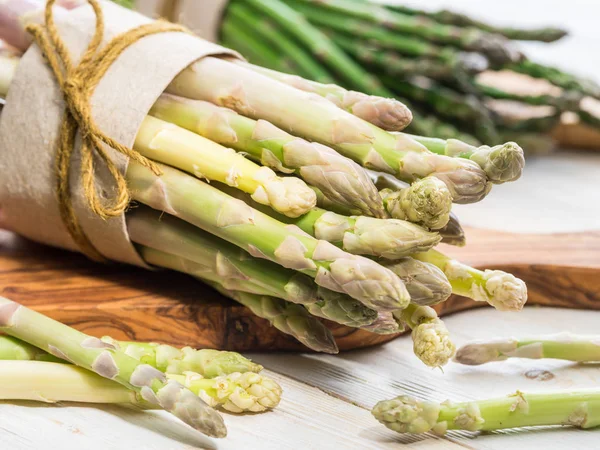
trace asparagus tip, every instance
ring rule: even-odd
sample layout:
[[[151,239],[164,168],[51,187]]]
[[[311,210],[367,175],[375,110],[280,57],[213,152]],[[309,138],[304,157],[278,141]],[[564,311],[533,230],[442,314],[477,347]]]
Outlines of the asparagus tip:
[[[426,365],[432,367],[440,367],[446,364],[454,356],[455,350],[455,345],[451,342],[448,330],[442,321],[438,319],[430,322],[423,323],[414,328],[412,334],[414,353]]]
[[[477,285],[473,285],[472,293],[475,300],[482,301],[486,301],[495,308],[501,311],[521,311],[527,300],[527,288],[525,283],[520,279],[509,273],[498,270],[485,270],[483,274],[483,279],[484,283],[481,286]]]
[[[506,359],[506,354],[516,350],[517,346],[517,341],[511,339],[509,340],[482,342],[473,342],[462,347],[458,350],[454,359],[458,363],[466,365],[479,365],[494,361],[498,361]]]
[[[436,426],[440,411],[440,405],[436,403],[421,401],[411,397],[402,395],[390,400],[379,401],[372,410],[372,414],[377,420],[388,428],[401,433],[424,433],[432,430]]]
[[[507,182],[515,181],[520,178],[525,165],[524,151],[519,145],[514,142],[509,142],[494,147],[482,146],[471,156],[471,159],[479,163],[493,183],[500,184]]]

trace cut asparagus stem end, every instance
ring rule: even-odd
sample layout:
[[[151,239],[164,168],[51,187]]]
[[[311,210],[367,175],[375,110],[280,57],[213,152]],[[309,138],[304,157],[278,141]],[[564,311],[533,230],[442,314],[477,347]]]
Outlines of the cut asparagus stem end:
[[[397,191],[386,189],[380,191],[387,211],[394,218],[408,220],[434,230],[443,228],[448,222],[452,204],[452,195],[444,182],[434,177],[426,177],[411,184],[410,187]]]

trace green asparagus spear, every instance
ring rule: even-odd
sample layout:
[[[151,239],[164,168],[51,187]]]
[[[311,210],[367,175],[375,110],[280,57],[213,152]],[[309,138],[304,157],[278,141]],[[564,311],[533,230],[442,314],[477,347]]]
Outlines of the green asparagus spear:
[[[383,200],[385,209],[391,217],[402,220],[407,220],[431,229],[438,230],[446,226],[450,218],[452,203],[452,197],[446,185],[438,179],[433,177],[427,177],[410,184],[401,181],[387,174],[371,171],[367,172],[378,189]],[[321,198],[317,193],[318,203]]]
[[[459,120],[472,126],[476,137],[485,142],[497,142],[499,138],[494,122],[489,110],[474,95],[466,95],[439,85],[426,77],[418,76],[404,80],[387,77],[382,77],[383,82],[400,95],[414,101],[425,102],[439,115],[455,120]]]
[[[144,120],[135,140],[134,148],[152,160],[169,164],[192,174],[199,178],[219,181],[251,194],[255,201],[270,206],[283,214],[296,217],[310,210],[316,203],[316,195],[303,181],[293,177],[279,178],[271,169],[257,165],[234,151],[226,148],[187,130],[156,118],[148,116]]]
[[[372,413],[376,419],[389,428],[400,433],[423,433],[431,431],[442,436],[448,430],[484,431],[531,426],[556,425],[568,425],[585,429],[600,426],[600,394],[597,390],[526,394],[519,391],[506,397],[476,401],[456,403],[448,401],[441,403],[420,400],[404,395],[391,400],[381,401],[373,408]]]
[[[465,233],[459,221],[457,216],[451,211],[449,221],[447,225],[441,229],[436,231],[443,237],[441,242],[447,244],[462,247],[466,245],[466,238]]]
[[[233,198],[213,187],[179,171],[165,166],[160,166],[163,173],[160,178],[138,164],[130,163],[126,175],[132,198],[155,209],[177,216],[212,234],[226,240],[256,256],[268,259],[290,269],[298,270],[314,278],[317,284],[329,289],[347,294],[373,309],[401,309],[409,302],[409,296],[401,281],[391,272],[371,260],[344,252],[331,244],[300,233],[294,229],[290,230],[282,223],[253,209],[241,201]]]
[[[595,362],[600,361],[600,338],[596,336],[582,336],[565,332],[560,334],[525,338],[516,338],[498,339],[478,341],[469,343],[459,349],[456,355],[456,361],[462,364],[471,365],[478,365],[494,361],[501,361],[511,358],[518,358],[539,359],[548,358],[582,362]]]
[[[428,306],[440,303],[448,299],[452,292],[452,287],[444,273],[439,268],[432,264],[422,262],[413,258],[409,257],[383,264],[393,272],[403,281],[411,297],[411,304],[422,306]]]
[[[317,319],[310,314],[301,306],[286,302],[276,298],[237,291],[231,291],[223,288],[216,284],[211,284],[222,294],[235,300],[248,308],[256,315],[267,320],[276,328],[282,332],[293,336],[307,347],[315,351],[335,354],[339,351],[331,332]]]
[[[387,212],[395,219],[408,220],[413,223],[420,224],[431,229],[437,230],[446,226],[450,217],[452,197],[445,184],[438,179],[433,177],[426,177],[413,183],[409,186],[401,190],[382,189],[380,192]]]
[[[390,98],[385,98],[347,90],[334,84],[325,84],[280,72],[249,64],[240,61],[239,64],[257,72],[306,92],[312,92],[329,100],[340,108],[376,126],[389,131],[399,131],[405,128],[412,120],[411,111],[400,101]]]
[[[477,51],[485,53],[498,64],[519,60],[520,54],[509,40],[499,35],[483,32],[475,28],[462,28],[441,24],[423,17],[415,17],[395,12],[373,3],[342,0],[283,0],[288,4],[301,13],[312,23],[320,27],[331,28],[345,33],[379,41],[382,37],[387,42],[397,41],[399,45],[403,45],[402,40],[418,39],[423,45],[424,41],[444,45],[450,45],[470,51]]]
[[[205,349],[196,350],[190,347],[178,348],[166,344],[131,342],[118,341],[105,335],[101,340],[115,347],[145,364],[155,367],[162,372],[176,374],[182,374],[187,371],[195,372],[206,378],[212,378],[237,372],[259,372],[264,368],[260,365],[252,362],[238,353],[234,352]],[[57,362],[66,362],[66,361],[11,336],[0,335],[0,360],[23,360]]]
[[[379,171],[391,173],[409,182],[432,175],[444,181],[452,193],[455,202],[466,203],[478,201],[485,197],[491,187],[484,172],[475,163],[462,159],[433,154],[411,139],[395,136],[340,109],[327,100],[318,101],[314,94],[301,91],[223,59],[207,57],[195,63],[178,75],[167,89],[170,93],[199,100],[209,101],[218,105],[229,107],[246,116],[266,120],[299,136],[325,144],[365,166]]]
[[[547,66],[528,60],[524,60],[517,63],[506,65],[505,69],[514,71],[520,73],[526,74],[535,78],[542,78],[547,80],[554,85],[567,90],[576,91],[589,96],[600,99],[600,86],[595,81],[579,77],[565,72],[558,68]]]
[[[271,18],[306,47],[350,86],[354,89],[365,93],[385,97],[391,97],[388,91],[382,87],[379,81],[364,70],[327,38],[324,34],[314,27],[300,14],[279,0],[247,0],[246,4],[258,12]]]
[[[31,361],[0,361],[0,379],[4,387],[0,389],[0,400],[29,400],[50,403],[66,401],[89,403],[118,404],[130,404],[143,409],[157,409],[156,405],[143,399],[132,391],[121,385],[87,370],[68,364],[59,364],[51,362]],[[255,373],[234,373],[212,379],[207,379],[198,374],[187,371],[186,375],[166,374],[168,380],[179,383],[212,407],[219,407],[231,412],[261,412],[276,407],[281,397],[281,388],[275,381]]]
[[[436,265],[445,273],[452,286],[453,293],[467,297],[477,301],[486,302],[500,311],[516,311],[522,309],[527,300],[527,288],[524,282],[511,274],[498,270],[488,270],[482,271],[469,266],[451,258],[436,250],[431,250],[427,252],[411,255],[416,259]]]
[[[372,332],[372,333],[384,335],[389,334],[394,334],[403,332],[404,330],[403,326],[395,319],[392,313],[388,312],[380,312],[376,320],[370,324],[359,327],[366,331]]]
[[[413,349],[416,356],[425,364],[431,367],[440,367],[446,364],[454,355],[455,351],[455,347],[450,338],[449,333],[444,323],[439,319],[435,310],[427,306],[420,306],[411,303],[408,307],[401,311],[394,311],[393,316],[402,324],[406,325],[412,330],[411,337],[413,341]]]
[[[314,315],[349,326],[356,326],[372,321],[376,313],[347,295],[336,293],[315,285],[309,277],[291,270],[282,268],[274,263],[252,257],[242,250],[226,242],[208,234],[178,219],[144,208],[139,208],[128,213],[127,220],[129,233],[133,242],[168,254],[152,263],[161,266],[167,264],[169,268],[215,280],[236,290],[245,290],[252,293],[278,297],[288,301],[304,305]]]
[[[295,61],[287,55],[283,55],[271,46],[256,37],[252,34],[248,35],[243,29],[239,29],[231,20],[223,20],[220,31],[220,43],[226,47],[236,50],[246,58],[255,64],[284,72],[295,73],[299,73],[301,70]]]
[[[328,33],[333,42],[360,62],[378,69],[389,75],[404,78],[408,76],[421,75],[434,79],[453,79],[456,74],[456,70],[460,68],[471,74],[483,71],[488,68],[488,60],[483,56],[476,53],[460,53],[450,52],[441,59],[439,58],[409,57],[393,50],[379,48],[376,43],[364,41],[358,38],[339,33]]]
[[[325,67],[316,60],[292,39],[288,35],[285,29],[256,11],[248,4],[233,1],[227,8],[224,23],[229,27],[221,32],[225,35],[226,30],[229,36],[240,36],[250,46],[259,46],[258,51],[262,52],[262,47],[272,48],[277,56],[273,64],[280,65],[282,59],[290,59],[294,61],[294,66],[298,68],[298,74],[319,82],[330,83],[335,80]]]
[[[383,258],[393,260],[415,253],[417,248],[429,249],[436,245],[442,239],[437,234],[428,231],[408,221],[395,219],[380,219],[362,216],[349,216],[340,214],[317,207],[310,212],[297,219],[291,219],[275,213],[252,200],[249,196],[242,194],[225,186],[220,185],[219,188],[226,193],[243,201],[252,207],[282,222],[296,226],[305,233],[318,239],[330,242],[350,253]]]
[[[549,27],[534,29],[525,29],[509,27],[498,27],[482,21],[473,18],[469,16],[448,10],[431,11],[427,11],[397,4],[384,5],[391,10],[401,13],[414,16],[425,16],[443,24],[453,25],[459,27],[473,27],[485,31],[502,35],[512,40],[527,40],[547,42],[549,43],[558,40],[567,35],[567,31],[562,29]]]
[[[174,123],[214,141],[244,153],[261,164],[279,172],[288,173],[294,172],[311,185],[317,187],[339,203],[355,208],[367,215],[378,217],[384,217],[383,205],[375,188],[361,167],[353,161],[318,143],[311,143],[291,135],[262,120],[255,121],[240,115],[229,109],[219,107],[211,103],[186,99],[166,94],[163,94],[152,107],[150,114],[161,119]]]
[[[507,182],[515,181],[520,178],[525,165],[525,161],[523,149],[519,145],[514,142],[508,142],[504,144],[491,147],[485,145],[477,147],[455,139],[444,140],[437,138],[432,138],[420,136],[409,135],[414,139],[425,146],[429,150],[435,153],[455,157],[460,157],[469,159],[477,163],[486,173],[489,179],[496,184],[501,184]]]
[[[267,289],[250,280],[246,280],[239,276],[230,279],[222,277],[211,268],[169,253],[147,247],[139,247],[140,253],[147,262],[156,266],[171,269],[197,277],[212,285],[217,284],[228,292],[237,291],[266,297],[271,295],[271,289]],[[319,290],[316,297],[303,304],[312,315],[330,320],[343,325],[355,327],[372,322],[376,316],[376,311],[369,309],[359,302],[343,294],[325,290]]]
[[[96,373],[105,378],[113,380],[131,390],[135,396],[163,408],[194,428],[210,436],[225,437],[226,430],[222,417],[214,410],[190,391],[178,383],[167,379],[163,372],[147,364],[142,363],[111,345],[97,338],[89,336],[7,299],[0,297],[0,330],[39,348],[46,350],[53,355]]]

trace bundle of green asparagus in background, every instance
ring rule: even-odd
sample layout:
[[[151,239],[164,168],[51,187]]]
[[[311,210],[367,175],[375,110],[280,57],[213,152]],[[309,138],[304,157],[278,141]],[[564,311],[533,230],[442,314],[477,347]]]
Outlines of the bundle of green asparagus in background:
[[[559,69],[531,61],[518,48],[516,40],[555,42],[567,34],[564,30],[553,28],[529,29],[501,28],[449,11],[428,11],[367,0],[230,0],[224,15],[220,33],[221,43],[239,51],[253,63],[274,70],[300,76],[325,84],[333,83],[368,94],[395,98],[410,106],[414,119],[408,129],[410,133],[431,137],[497,145],[509,139],[530,144],[524,149],[530,154],[547,152],[555,148],[552,132],[569,111],[569,122],[579,122],[593,128],[600,128],[600,85]],[[291,83],[343,104],[346,98],[321,86],[300,83],[290,78]],[[382,127],[394,131],[395,123],[377,123]]]
[[[494,146],[474,145],[455,139],[429,138],[401,132],[411,122],[412,114],[405,104],[388,97],[388,90],[349,69],[356,66],[350,60],[343,72],[363,83],[368,94],[289,75],[233,59],[206,57],[179,74],[153,106],[138,132],[133,149],[157,164],[160,174],[132,160],[125,175],[131,198],[138,206],[127,213],[128,232],[143,259],[151,265],[187,273],[237,301],[313,350],[334,353],[339,350],[323,319],[377,333],[391,333],[411,329],[415,353],[427,366],[443,366],[455,353],[448,331],[431,306],[444,301],[454,292],[504,311],[519,311],[528,299],[525,284],[511,274],[496,270],[476,270],[433,249],[440,241],[464,246],[464,232],[451,210],[452,203],[472,203],[484,199],[493,185],[518,180],[524,165],[523,150],[513,142]],[[9,14],[11,1],[0,6],[0,17],[7,17],[0,38],[23,51],[30,42],[23,28],[28,13],[36,9],[38,1],[19,2],[18,14]],[[6,95],[20,56],[7,53],[0,55],[0,95]],[[270,2],[254,2],[267,7]]]

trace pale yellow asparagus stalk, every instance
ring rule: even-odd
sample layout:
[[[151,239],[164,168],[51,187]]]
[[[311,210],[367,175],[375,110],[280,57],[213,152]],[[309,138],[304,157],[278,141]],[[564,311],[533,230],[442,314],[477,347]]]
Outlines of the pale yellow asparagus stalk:
[[[255,161],[276,171],[289,174],[294,173],[311,185],[317,187],[329,197],[350,208],[357,208],[362,214],[377,217],[385,217],[382,202],[373,184],[362,167],[328,147],[315,142],[310,142],[287,133],[262,119],[254,120],[243,116],[230,109],[217,106],[209,102],[192,100],[164,93],[151,108],[150,115],[171,122],[203,136],[213,141],[232,148],[243,153]]]
[[[0,400],[27,400],[48,403],[65,402],[65,401],[86,403],[132,405],[142,409],[159,409],[156,405],[142,398],[134,392],[111,380],[102,377],[92,372],[70,364],[39,361],[0,361]],[[262,412],[277,406],[281,397],[282,389],[275,381],[253,372],[241,373],[237,372],[214,378],[204,378],[195,372],[187,372],[183,375],[173,374],[166,374],[167,379],[180,384],[195,394],[212,407],[219,407],[227,411],[236,413],[247,412]]]

